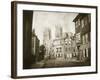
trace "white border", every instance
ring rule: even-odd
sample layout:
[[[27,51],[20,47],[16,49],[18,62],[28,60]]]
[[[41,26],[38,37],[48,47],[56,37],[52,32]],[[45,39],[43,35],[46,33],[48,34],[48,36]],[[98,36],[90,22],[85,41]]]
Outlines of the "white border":
[[[96,46],[95,48],[96,42],[96,9],[92,8],[84,8],[80,7],[82,8],[74,7],[67,7],[53,6],[37,5],[29,4],[31,5],[25,4],[17,4],[17,76],[27,76],[42,75],[58,74],[69,73],[75,73],[90,72],[95,72],[96,70]],[[23,56],[23,23],[22,25],[23,21],[23,10],[38,10],[53,11],[68,12],[86,13],[91,13],[91,44],[92,42],[91,46],[92,50],[91,48],[91,66],[77,67],[71,67],[59,68],[55,68],[39,69],[35,69],[23,70],[23,58],[22,60]]]

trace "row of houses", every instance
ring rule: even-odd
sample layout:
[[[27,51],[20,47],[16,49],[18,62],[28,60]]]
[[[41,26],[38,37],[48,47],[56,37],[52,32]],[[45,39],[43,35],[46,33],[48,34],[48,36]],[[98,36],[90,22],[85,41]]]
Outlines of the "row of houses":
[[[91,34],[90,36],[91,32],[91,16],[92,15],[88,14],[83,13],[85,14],[80,13],[75,17],[76,18],[72,21],[75,22],[75,30],[76,42],[79,54],[78,54],[80,62],[81,61],[87,60],[90,61],[91,51]]]

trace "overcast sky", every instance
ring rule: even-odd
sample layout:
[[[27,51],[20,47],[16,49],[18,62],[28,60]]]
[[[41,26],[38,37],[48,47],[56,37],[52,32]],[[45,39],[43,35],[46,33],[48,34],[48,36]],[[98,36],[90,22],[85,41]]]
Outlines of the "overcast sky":
[[[51,30],[52,34],[51,35],[53,39],[55,36],[55,27],[56,25],[60,25],[62,28],[64,33],[65,32],[70,32],[75,33],[75,25],[73,21],[73,20],[77,15],[79,13],[68,13],[54,12],[48,12],[38,11],[34,11],[33,14],[33,20],[32,29],[35,29],[35,32],[38,37],[40,41],[40,44],[44,43],[43,42],[43,32],[46,27],[49,27]]]

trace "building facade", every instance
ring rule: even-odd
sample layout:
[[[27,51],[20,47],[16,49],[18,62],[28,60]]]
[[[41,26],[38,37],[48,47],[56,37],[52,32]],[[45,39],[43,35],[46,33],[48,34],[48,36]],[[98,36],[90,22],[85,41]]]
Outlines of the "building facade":
[[[40,41],[35,33],[35,30],[33,28],[32,35],[32,53],[35,59],[34,61],[37,62],[39,59],[39,51]]]
[[[53,54],[51,54],[55,57],[53,58],[62,58],[63,60],[64,56],[64,39],[62,38],[60,39],[54,39],[52,45]]]
[[[45,29],[44,34],[43,44],[44,42],[43,46],[44,45],[46,49],[46,52],[45,57],[51,59],[51,58],[56,59],[64,59],[62,60],[67,59],[65,60],[70,59],[71,59],[77,54],[76,51],[77,51],[76,48],[76,44],[74,34],[70,32],[63,32],[63,30],[61,26],[55,26],[55,37],[53,40],[51,37],[51,30],[48,28]]]
[[[45,54],[45,58],[49,57],[49,56],[51,52],[51,42],[52,44],[51,37],[51,30],[49,28],[45,28],[43,35],[43,45],[44,45],[46,50],[44,51],[46,51]]]
[[[89,14],[80,14],[82,13],[78,14],[74,20],[73,20],[75,23],[75,30],[76,40],[79,56],[78,54],[80,61],[89,60],[90,60],[90,59],[91,51],[90,53],[91,49],[90,45],[91,41],[90,37],[91,38],[90,36],[92,35],[90,35],[91,33],[91,15]]]
[[[63,31],[61,26],[60,25],[56,25],[55,28],[55,38],[57,39],[58,37],[58,39],[62,38]]]
[[[23,10],[23,24],[24,22],[23,27],[23,69],[27,69],[30,68],[30,67],[33,62],[34,58],[31,51],[32,47],[31,49],[32,45],[32,31],[31,33],[32,25],[33,11],[31,11]]]
[[[69,35],[70,34],[66,32],[66,33],[63,34],[62,38],[57,39],[59,38],[53,40],[53,41],[52,45],[53,44],[52,48],[53,52],[53,56],[57,59],[65,59],[63,60],[67,59],[65,60],[71,59],[76,56],[73,55],[77,54],[76,51],[76,43],[74,38],[73,37],[75,36]]]

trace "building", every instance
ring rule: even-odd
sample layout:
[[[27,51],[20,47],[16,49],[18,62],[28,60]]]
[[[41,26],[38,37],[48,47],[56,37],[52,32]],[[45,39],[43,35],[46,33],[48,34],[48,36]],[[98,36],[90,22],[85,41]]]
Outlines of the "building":
[[[44,45],[46,50],[45,54],[45,58],[48,57],[49,57],[51,50],[51,43],[52,45],[51,36],[51,30],[49,28],[45,28],[43,35],[43,45]]]
[[[60,37],[59,35],[59,39],[57,36],[54,40],[53,38],[52,47],[52,56],[57,59],[66,59],[66,60],[70,59],[70,61],[73,57],[73,55],[74,55],[76,50],[75,49],[76,44],[75,43],[75,39],[72,39],[73,36],[71,32],[70,33],[66,32],[65,31],[64,33],[61,28],[58,28],[61,29],[61,32],[62,32]],[[55,29],[57,30],[57,28]],[[60,30],[59,30],[58,30],[59,32]],[[74,50],[75,50],[75,51],[74,52]]]
[[[33,28],[32,35],[32,55],[34,56],[35,60],[33,61],[37,62],[39,59],[39,49],[40,41],[35,33],[35,30]]]
[[[77,57],[78,55],[78,50],[76,46],[77,46],[76,41],[75,34],[72,38],[71,36],[72,43],[72,47],[71,45],[72,50],[73,54],[72,52],[72,57]]]
[[[53,52],[53,56],[56,58],[63,58],[64,56],[64,39],[62,38],[63,34],[63,31],[61,26],[60,25],[56,25],[55,28],[55,39],[53,39],[52,46],[53,44],[52,48]]]
[[[75,52],[77,51],[76,48],[75,36],[72,34],[74,33],[68,32],[64,34],[66,34],[66,36],[64,36],[64,45],[65,50],[64,53],[65,51],[64,55],[65,53],[64,57],[67,59],[71,59],[74,58],[77,53]]]
[[[27,69],[30,68],[30,67],[33,62],[34,58],[32,54],[32,47],[31,49],[32,45],[32,21],[33,15],[33,11],[31,11],[23,10],[23,24],[24,22],[23,27],[23,69]]]
[[[65,42],[64,41],[65,45],[64,43],[65,49],[65,58],[72,58],[73,53],[72,55],[73,51],[72,53],[72,38],[71,40],[70,36],[67,37],[66,36],[64,40]]]
[[[58,39],[54,39],[52,45],[52,50],[53,50],[52,54],[54,57],[54,58],[58,59],[56,58],[60,58],[64,59],[64,39],[62,38]]]
[[[91,31],[91,15],[89,14],[83,14],[79,13],[75,18],[73,21],[75,22],[75,31],[76,39],[77,47],[79,55],[79,59],[82,61],[86,60],[90,61],[90,57],[91,53],[90,55],[91,48],[90,45],[91,41],[90,37]]]
[[[55,38],[62,38],[62,35],[63,31],[61,26],[60,25],[56,25],[55,28]]]
[[[61,26],[55,26],[55,37],[53,40],[51,37],[51,30],[49,28],[45,28],[43,38],[43,45],[45,46],[46,52],[45,57],[49,59],[63,59],[61,60],[67,59],[65,60],[70,59],[70,61],[73,57],[73,55],[77,54],[75,53],[76,49],[76,44],[73,33],[69,32],[63,32],[63,30]]]

